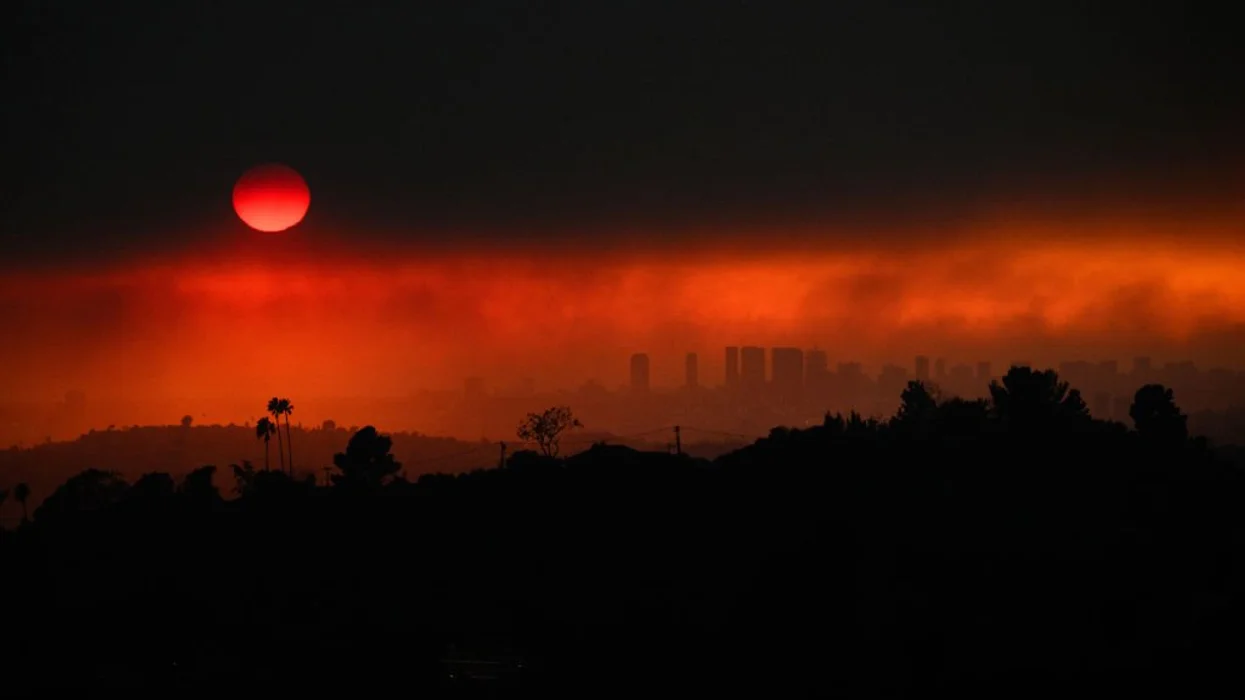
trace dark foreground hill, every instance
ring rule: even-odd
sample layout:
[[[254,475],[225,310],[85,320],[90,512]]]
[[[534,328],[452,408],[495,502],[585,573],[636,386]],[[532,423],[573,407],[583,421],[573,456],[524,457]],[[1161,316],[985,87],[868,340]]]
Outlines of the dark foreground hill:
[[[943,693],[1038,697],[1061,691],[1104,693],[1177,692],[1187,697],[1212,688],[1236,688],[1245,612],[1245,478],[1199,441],[1184,436],[1179,412],[1138,411],[1137,430],[1090,419],[1074,401],[1028,396],[1018,384],[992,402],[934,402],[906,392],[900,415],[887,424],[833,417],[812,430],[784,431],[712,462],[602,445],[563,461],[520,452],[505,468],[409,481],[379,478],[392,470],[384,437],[362,431],[353,438],[334,487],[312,487],[275,474],[245,475],[244,496],[225,502],[214,491],[232,477],[199,471],[179,485],[156,474],[129,486],[102,472],[82,474],[47,500],[26,526],[3,537],[7,683],[12,690],[147,689],[177,692],[351,691],[365,695],[436,692],[499,696],[660,692],[887,697]]]

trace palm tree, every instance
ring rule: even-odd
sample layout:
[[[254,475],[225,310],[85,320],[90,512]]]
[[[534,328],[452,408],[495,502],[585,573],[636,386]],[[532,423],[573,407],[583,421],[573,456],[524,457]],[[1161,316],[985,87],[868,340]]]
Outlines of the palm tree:
[[[284,398],[279,400],[278,405],[278,409],[280,414],[285,416],[286,422],[286,447],[289,454],[289,473],[292,478],[294,474],[294,467],[292,455],[292,439],[290,431],[290,426],[289,417],[295,408],[289,399]]]
[[[22,508],[22,516],[23,522],[28,522],[27,501],[30,494],[30,488],[26,483],[22,482],[17,484],[13,490],[13,496],[20,504]]]
[[[282,437],[279,429],[281,412],[280,403],[281,400],[276,397],[272,397],[267,404],[267,410],[269,414],[273,416],[277,427],[276,434],[278,439],[279,455],[282,471],[285,469],[285,464],[284,451],[282,445]]]
[[[266,417],[262,417],[257,422],[255,429],[257,439],[262,439],[265,444],[265,471],[270,471],[270,440],[271,436],[276,430],[271,420]]]

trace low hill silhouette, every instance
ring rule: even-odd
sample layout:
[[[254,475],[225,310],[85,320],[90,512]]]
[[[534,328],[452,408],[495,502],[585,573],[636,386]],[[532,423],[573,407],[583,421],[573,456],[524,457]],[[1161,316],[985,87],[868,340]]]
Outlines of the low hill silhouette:
[[[592,694],[651,691],[809,696],[1043,695],[1070,688],[1111,694],[1235,689],[1245,600],[1245,474],[1187,428],[1187,419],[1163,387],[1142,387],[1133,401],[1134,427],[1092,419],[1079,395],[1051,373],[1017,368],[992,387],[989,401],[939,400],[916,381],[907,386],[899,414],[885,421],[836,414],[807,429],[775,428],[767,438],[713,460],[601,443],[562,459],[524,451],[511,454],[504,467],[403,479],[395,441],[367,427],[339,442],[335,486],[317,486],[274,471],[200,469],[181,479],[152,473],[132,483],[103,471],[84,471],[61,485],[0,548],[11,611],[4,659],[24,671],[9,680],[18,689],[108,689],[458,692],[468,696]]]

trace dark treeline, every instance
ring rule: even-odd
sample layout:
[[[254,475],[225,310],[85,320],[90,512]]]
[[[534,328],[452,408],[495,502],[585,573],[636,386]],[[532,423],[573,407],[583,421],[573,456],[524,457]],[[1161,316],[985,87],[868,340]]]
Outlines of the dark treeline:
[[[180,480],[155,472],[130,483],[104,471],[85,471],[58,487],[17,530],[3,534],[6,665],[8,689],[111,688],[412,692],[439,690],[596,695],[621,691],[747,692],[777,697],[842,694],[847,697],[983,693],[1010,697],[1067,690],[1119,694],[1155,690],[1188,694],[1232,684],[1245,616],[1245,478],[1204,440],[1192,437],[1171,392],[1156,384],[1140,388],[1132,402],[1132,426],[1092,419],[1081,397],[1051,373],[1015,367],[983,400],[939,399],[917,383],[908,384],[898,413],[887,421],[829,414],[820,427],[785,429],[713,461],[602,444],[561,460],[530,452],[513,453],[505,467],[405,480],[388,438],[364,427],[339,448],[331,486],[318,486],[261,469],[200,469]]]
[[[116,472],[130,482],[148,472],[164,472],[179,480],[193,470],[206,465],[225,465],[249,461],[262,470],[266,450],[253,425],[193,425],[187,426],[138,426],[89,431],[73,441],[47,443],[31,447],[0,450],[0,488],[26,482],[31,492],[29,504],[32,509],[69,477],[88,468]],[[407,478],[414,480],[425,473],[459,473],[498,463],[497,442],[469,441],[412,432],[388,433]],[[360,426],[344,427],[328,421],[319,426],[308,428],[294,426],[290,432],[297,447],[295,478],[324,481],[326,468],[331,468],[333,457]],[[694,455],[713,457],[740,446],[741,441],[707,442],[700,436],[699,443],[684,446]],[[583,449],[606,436],[583,432],[569,438],[571,448]],[[0,523],[17,521],[21,510],[11,501],[0,505]],[[280,459],[275,436],[268,448],[270,465],[277,470]],[[665,439],[658,443],[632,439],[626,444],[655,448],[665,446]],[[225,487],[227,498],[231,487]]]

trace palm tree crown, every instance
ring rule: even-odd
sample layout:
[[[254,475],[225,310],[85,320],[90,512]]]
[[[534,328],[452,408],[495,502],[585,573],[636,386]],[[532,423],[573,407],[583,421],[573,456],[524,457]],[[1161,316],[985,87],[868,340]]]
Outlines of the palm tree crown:
[[[275,431],[278,439],[279,457],[283,472],[285,465],[284,451],[282,443],[282,437],[279,429],[280,421],[280,416],[282,412],[281,399],[274,397],[267,402],[267,411],[273,418],[276,422],[278,429]]]
[[[265,471],[269,471],[269,444],[272,434],[277,431],[271,420],[266,417],[262,417],[257,422],[255,427],[257,439],[262,439],[265,444]]]
[[[294,409],[292,402],[287,398],[282,398],[277,401],[277,409],[278,415],[284,415],[286,422],[286,448],[289,455],[289,473],[292,478],[294,471],[294,465],[292,455],[292,439],[290,431],[290,423],[289,418]]]

